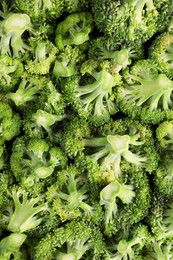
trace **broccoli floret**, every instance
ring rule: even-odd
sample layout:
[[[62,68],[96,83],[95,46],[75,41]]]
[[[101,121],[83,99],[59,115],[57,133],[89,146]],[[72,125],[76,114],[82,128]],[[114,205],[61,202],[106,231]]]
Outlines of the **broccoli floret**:
[[[28,195],[26,191],[19,190],[19,188],[17,192],[14,188],[11,193],[11,196],[14,202],[14,205],[12,205],[6,208],[7,213],[6,214],[6,220],[8,220],[8,224],[7,229],[12,232],[17,233],[23,233],[29,230],[34,228],[40,224],[42,220],[42,217],[35,216],[39,213],[39,212],[48,210],[47,204],[46,203],[38,204],[40,199],[41,198],[28,198]]]
[[[166,260],[171,259],[173,255],[173,246],[172,242],[168,240],[169,241],[164,240],[158,241],[154,238],[150,239],[149,243],[147,243],[146,249],[144,251],[146,258],[146,259],[159,260],[157,259]]]
[[[27,236],[25,234],[17,233],[13,233],[8,236],[4,238],[0,241],[0,254],[1,260],[8,260],[12,259],[12,256],[15,259],[23,259],[22,257],[22,253],[20,252],[20,248],[26,239]]]
[[[64,1],[56,0],[36,0],[32,1],[28,0],[16,0],[15,2],[14,0],[13,8],[17,11],[19,12],[28,14],[35,23],[39,22],[48,21],[53,19],[57,19],[61,14],[63,10],[64,6]]]
[[[54,76],[59,77],[69,77],[73,75],[78,73],[78,68],[80,64],[84,59],[85,56],[84,55],[78,46],[73,47],[69,45],[68,45],[58,54],[54,64],[54,67],[52,72]]]
[[[173,81],[168,78],[165,74],[159,73],[159,70],[156,64],[151,60],[141,60],[136,62],[133,66],[127,69],[124,74],[124,81],[122,85],[118,87],[117,92],[117,101],[119,105],[121,110],[128,115],[133,118],[137,118],[146,123],[155,124],[160,122],[167,118],[168,119],[172,119],[172,109],[173,105],[172,100]]]
[[[160,146],[164,149],[169,150],[173,150],[173,120],[169,120],[171,121],[163,121],[156,129],[156,137],[158,141]]]
[[[33,32],[32,24],[30,18],[27,14],[23,13],[9,13],[5,14],[1,13],[3,20],[1,20],[0,25],[0,49],[1,55],[7,54],[13,57],[18,57],[22,55],[26,50],[30,49],[29,45],[26,44],[22,37],[25,31]]]
[[[6,103],[1,101],[0,104],[0,143],[1,145],[5,143],[6,141],[10,141],[13,137],[17,136],[20,132],[21,120],[18,114],[13,111],[9,104]]]
[[[115,38],[115,40],[120,42],[129,41],[136,41],[139,43],[144,42],[153,36],[156,32],[165,28],[169,21],[171,16],[172,4],[171,0],[166,1],[140,0],[117,1],[109,0],[100,1],[94,0],[92,3],[92,12],[94,16],[94,20],[96,24],[100,31],[104,33],[106,36]]]
[[[118,110],[117,106],[114,99],[113,89],[120,83],[121,77],[118,73],[112,71],[111,64],[107,61],[99,62],[95,60],[88,60],[83,63],[81,67],[81,71],[83,75],[82,77],[78,76],[74,76],[73,78],[68,78],[62,86],[62,91],[66,100],[68,104],[72,105],[78,113],[80,117],[87,117],[93,124],[98,125],[104,124],[105,122],[109,121],[111,115],[115,114]],[[91,80],[88,83],[88,74]]]
[[[149,58],[156,62],[159,67],[159,70],[163,73],[164,73],[169,77],[173,78],[173,33],[169,32],[165,32],[156,37],[152,43],[149,50]]]
[[[78,260],[84,258],[88,256],[90,260],[91,259],[104,259],[100,257],[104,249],[104,244],[102,239],[103,239],[98,229],[88,223],[84,223],[83,221],[72,221],[59,228],[54,230],[54,232],[49,234],[39,242],[35,249],[34,260],[42,259],[47,260],[53,259],[62,260],[68,259],[73,260]]]
[[[20,137],[15,140],[13,147],[13,151],[11,155],[11,168],[15,176],[18,181],[22,181],[23,184],[27,186],[32,186],[41,179],[45,179],[54,173],[55,169],[59,170],[65,167],[67,163],[67,158],[63,153],[60,148],[50,145],[46,140],[38,139],[29,139]]]
[[[5,55],[1,55],[0,58],[0,80],[1,80],[0,84],[0,88],[5,92],[7,92],[14,88],[18,81],[20,76],[22,76],[23,70],[24,72],[23,65],[19,59],[10,57],[11,56]]]
[[[58,51],[58,50],[54,44],[48,40],[45,40],[45,41],[34,38],[33,40],[33,44],[31,44],[32,48],[34,51],[33,55],[33,59],[28,61],[25,67],[28,73],[35,74],[44,75],[49,73],[51,66],[55,60],[56,59],[56,55]]]
[[[64,170],[58,173],[56,182],[52,186],[48,187],[48,190],[46,194],[46,197],[51,204],[53,209],[60,217],[62,222],[79,218],[80,217],[85,218],[83,217],[91,218],[94,214],[94,197],[92,194],[90,184],[85,176],[81,172],[80,170],[71,165]]]
[[[60,50],[64,48],[67,45],[80,45],[89,40],[89,33],[91,32],[92,28],[92,16],[90,12],[80,12],[82,13],[71,14],[66,17],[65,20],[58,24],[55,33],[55,41],[56,45]]]

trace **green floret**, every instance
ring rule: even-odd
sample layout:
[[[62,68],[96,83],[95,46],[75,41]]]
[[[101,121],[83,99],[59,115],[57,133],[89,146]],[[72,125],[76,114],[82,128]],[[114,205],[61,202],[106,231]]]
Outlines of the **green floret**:
[[[132,67],[127,69],[124,74],[124,81],[122,85],[118,88],[117,93],[117,101],[122,111],[127,114],[133,118],[137,118],[146,123],[155,124],[160,122],[167,118],[171,119],[172,115],[173,102],[172,101],[173,81],[168,78],[165,74],[159,73],[157,66],[152,60],[140,60],[135,63]]]
[[[0,104],[0,143],[1,145],[5,143],[6,141],[10,141],[13,137],[17,136],[20,132],[21,120],[18,114],[13,112],[13,111],[9,104],[6,103],[1,101]]]
[[[149,0],[132,0],[124,1],[120,0],[118,1],[108,0],[100,1],[94,0],[92,4],[92,12],[94,16],[94,20],[99,30],[109,37],[114,37],[116,41],[122,42],[127,41],[136,41],[139,43],[144,42],[153,36],[156,32],[165,28],[169,21],[171,16],[171,12],[173,8],[171,0],[164,1],[156,0],[157,1]]]
[[[113,90],[116,86],[116,85],[120,83],[121,78],[119,74],[112,72],[111,64],[107,61],[100,62],[95,60],[87,60],[82,64],[81,68],[81,72],[84,76],[82,78],[77,76],[70,78],[64,83],[62,87],[62,91],[68,103],[73,106],[75,110],[77,110],[78,114],[82,117],[86,117],[94,124],[99,125],[103,124],[109,120],[111,115],[115,114],[118,110],[117,106],[114,100]],[[90,78],[88,79],[88,74]]]
[[[59,77],[69,77],[73,75],[78,73],[78,69],[79,65],[84,59],[85,56],[79,48],[78,46],[73,47],[69,45],[68,45],[58,54],[54,64],[54,67],[52,72],[54,76]]]
[[[3,19],[0,23],[0,49],[1,55],[9,55],[13,57],[18,57],[22,55],[26,50],[30,49],[30,48],[25,42],[22,37],[24,33],[28,31],[31,32],[33,31],[31,22],[30,18],[27,14],[23,13],[1,13],[1,15]]]
[[[153,239],[150,240],[150,243],[147,244],[147,247],[144,252],[146,257],[146,259],[158,260],[167,260],[172,259],[173,253],[173,243],[170,241],[158,241],[153,238]]]
[[[11,58],[10,56],[6,55],[1,55],[0,58],[0,78],[1,82],[0,83],[0,87],[3,91],[7,92],[14,88],[14,87],[17,83],[24,70],[23,67],[23,63],[22,65],[21,61],[16,58]]]
[[[19,12],[28,14],[35,23],[38,22],[42,22],[44,21],[58,18],[61,14],[63,10],[64,6],[64,1],[56,0],[32,0],[34,1],[26,0],[16,0],[15,2],[14,0],[13,8],[15,8],[15,10]]]
[[[151,130],[148,128],[142,125],[137,121],[127,119],[121,120],[111,121],[98,129],[95,136],[88,138],[83,137],[84,141],[85,147],[84,153],[90,157],[94,164],[98,164],[100,171],[100,176],[101,178],[102,173],[104,177],[106,172],[109,177],[110,175],[114,176],[114,179],[120,176],[127,164],[131,167],[131,166],[135,166],[136,169],[141,169],[143,168],[150,172],[156,169],[158,161],[158,156],[155,149]],[[97,175],[96,178],[99,178]]]
[[[164,149],[169,150],[173,150],[173,120],[169,120],[171,121],[165,121],[160,124],[156,129],[156,136],[160,146]]]
[[[150,58],[158,64],[160,70],[164,73],[169,77],[173,78],[173,33],[169,32],[165,32],[157,36],[155,40],[152,43],[150,47],[149,54],[149,58]]]
[[[41,240],[35,248],[34,260],[42,259],[47,260],[51,260],[55,259],[60,260],[67,260],[65,259],[74,260],[78,260],[83,258],[88,259],[84,257],[89,257],[89,259],[104,259],[100,258],[103,252],[104,248],[104,244],[102,240],[102,237],[98,229],[89,224],[82,221],[71,221],[64,226],[54,230],[54,232],[46,235],[46,237]]]
[[[13,258],[14,259],[23,259],[22,254],[22,252],[20,252],[20,248],[26,239],[27,236],[24,234],[17,233],[13,233],[8,236],[4,238],[0,241],[0,254],[1,260],[9,260]]]
[[[92,28],[92,16],[90,12],[80,12],[82,13],[71,14],[66,17],[65,20],[58,24],[55,33],[55,41],[56,45],[59,49],[63,49],[66,45],[80,45],[89,40],[89,33],[91,32]]]
[[[48,177],[53,174],[55,170],[61,169],[65,167],[67,162],[67,159],[63,153],[60,148],[52,146],[45,140],[37,139],[30,139],[30,140],[20,137],[15,140],[13,147],[13,151],[11,155],[11,168],[15,176],[18,181],[22,181],[23,185],[28,186],[33,186],[35,182],[39,182],[39,179],[44,179]]]
[[[7,227],[8,230],[15,233],[22,233],[34,228],[40,224],[43,218],[39,217],[38,218],[38,213],[42,211],[48,210],[47,204],[43,203],[38,205],[40,199],[38,197],[36,198],[28,198],[28,194],[24,191],[20,191],[12,190],[11,196],[14,202],[14,205],[6,209],[8,211],[8,215],[5,217],[7,218],[9,223]]]
[[[52,65],[56,58],[56,53],[57,55],[58,50],[54,44],[48,40],[43,41],[43,40],[36,39],[34,38],[33,40],[34,42],[32,47],[34,51],[33,55],[33,59],[28,61],[25,67],[28,73],[35,74],[44,75],[49,73]]]
[[[48,192],[47,190],[46,196],[47,200],[52,204],[52,208],[60,218],[62,222],[79,218],[84,217],[90,218],[94,215],[94,210],[92,197],[91,189],[90,185],[86,177],[82,174],[80,170],[71,165],[64,170],[58,173],[57,180],[52,186],[48,187]]]

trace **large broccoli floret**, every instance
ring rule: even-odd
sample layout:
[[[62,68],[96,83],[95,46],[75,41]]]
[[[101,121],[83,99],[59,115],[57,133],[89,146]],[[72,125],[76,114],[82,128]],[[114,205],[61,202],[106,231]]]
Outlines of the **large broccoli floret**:
[[[111,115],[115,114],[118,111],[117,106],[114,100],[113,89],[119,84],[121,79],[120,75],[116,72],[114,73],[110,64],[109,61],[104,61],[100,62],[95,60],[87,60],[82,64],[81,68],[81,72],[83,75],[83,77],[77,76],[72,77],[74,78],[68,78],[62,86],[62,91],[68,104],[72,105],[77,111],[81,117],[87,117],[93,124],[99,125],[109,121]]]
[[[157,66],[153,61],[149,60],[141,60],[136,62],[133,66],[127,69],[124,74],[124,81],[122,85],[118,89],[117,98],[120,108],[123,112],[128,114],[131,118],[138,118],[146,123],[155,124],[160,122],[167,118],[172,120],[173,114],[173,106],[172,97],[173,85],[173,81],[168,78],[165,74],[159,73],[159,70]]]
[[[16,0],[18,1],[14,1],[13,8],[17,11],[19,12],[28,14],[35,23],[38,22],[49,21],[47,20],[53,19],[57,19],[61,14],[63,10],[64,6],[64,1],[56,0],[36,0],[32,1],[28,0]]]
[[[159,71],[160,70],[168,76],[172,78],[173,78],[173,32],[168,32],[160,34],[154,40],[151,45],[149,51],[149,58],[150,58],[155,62],[156,62],[159,67]]]
[[[140,43],[145,41],[152,37],[157,31],[163,29],[168,23],[170,19],[172,9],[173,9],[171,0],[162,1],[158,0],[155,1],[151,0],[132,0],[124,1],[120,0],[118,1],[108,0],[100,1],[94,0],[92,4],[92,12],[94,16],[94,20],[97,26],[105,35],[110,37],[114,37],[116,41],[124,42],[125,41],[136,41]]]
[[[46,235],[46,237],[41,240],[35,248],[34,260],[38,260],[42,259],[47,260],[54,260],[52,259],[63,260],[67,259],[74,260],[78,260],[87,257],[90,259],[104,259],[100,258],[104,250],[104,245],[101,234],[97,228],[93,226],[88,223],[84,223],[83,221],[71,221],[65,225],[55,230],[51,233]]]
[[[46,140],[36,139],[29,139],[20,137],[15,140],[13,147],[13,151],[11,155],[11,168],[15,176],[18,181],[22,181],[23,185],[29,186],[33,186],[35,182],[39,182],[39,179],[44,179],[48,177],[53,174],[56,169],[61,169],[67,164],[67,160],[60,148],[50,145]]]
[[[92,196],[92,189],[94,191],[90,186],[90,184],[87,179],[81,171],[72,165],[57,174],[57,180],[52,186],[48,187],[48,192],[47,190],[46,196],[47,200],[52,204],[52,208],[61,219],[62,222],[69,220],[77,219],[81,217],[91,218],[94,214],[94,196]]]
[[[80,45],[89,40],[89,33],[91,32],[92,28],[92,16],[90,12],[80,12],[82,13],[71,14],[66,17],[65,20],[58,24],[55,33],[55,41],[56,45],[59,49],[63,49],[66,45]]]
[[[11,233],[10,235],[4,238],[0,241],[0,254],[1,260],[9,260],[13,258],[14,259],[23,259],[23,256],[21,250],[20,252],[20,248],[26,239],[27,236],[25,234],[15,233]]]

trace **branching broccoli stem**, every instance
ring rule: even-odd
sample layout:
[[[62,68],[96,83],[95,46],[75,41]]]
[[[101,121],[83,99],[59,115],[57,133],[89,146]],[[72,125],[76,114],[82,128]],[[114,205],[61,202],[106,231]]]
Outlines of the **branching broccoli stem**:
[[[117,210],[118,210],[116,202],[117,197],[125,204],[130,204],[135,196],[135,192],[133,190],[133,186],[131,185],[126,185],[122,184],[117,181],[113,181],[115,182],[112,182],[103,188],[100,193],[100,205],[104,205],[105,211],[105,224],[107,225],[112,222],[113,218],[117,217],[116,216]]]
[[[24,191],[17,191],[13,190],[11,195],[14,202],[14,211],[12,208],[9,212],[9,223],[7,229],[12,232],[17,233],[22,233],[26,231],[34,228],[40,224],[42,220],[42,218],[34,216],[36,215],[40,212],[43,211],[48,210],[46,203],[45,203],[35,206],[39,201],[39,198],[34,198],[28,199],[28,194]]]
[[[9,55],[13,57],[19,57],[21,53],[24,53],[25,51],[30,49],[30,47],[26,44],[22,38],[22,36],[25,31],[29,31],[31,32],[33,31],[31,22],[30,18],[27,14],[19,13],[10,13],[6,15],[8,16],[2,17],[5,19],[0,22],[0,51],[2,55],[5,54]]]
[[[113,171],[114,174],[117,178],[121,173],[121,162],[122,158],[124,159],[131,164],[133,164],[137,166],[138,167],[143,167],[147,161],[147,157],[134,153],[130,151],[134,144],[135,145],[139,146],[143,144],[143,142],[139,141],[139,135],[138,133],[133,136],[125,135],[109,135],[106,137],[98,137],[94,138],[84,139],[85,145],[86,147],[95,148],[97,147],[97,152],[94,153],[90,155],[93,161],[95,162],[99,162],[101,172],[108,171]]]
[[[55,33],[56,34],[55,41],[56,45],[60,50],[64,48],[67,45],[80,45],[89,40],[89,33],[91,32],[92,28],[92,16],[90,12],[80,12],[82,13],[68,15],[65,20],[58,24]]]
[[[13,233],[8,236],[4,238],[0,241],[0,254],[1,260],[10,260],[12,256],[15,259],[19,259],[20,256],[21,258],[20,248],[24,242],[27,236],[24,234],[17,233]]]

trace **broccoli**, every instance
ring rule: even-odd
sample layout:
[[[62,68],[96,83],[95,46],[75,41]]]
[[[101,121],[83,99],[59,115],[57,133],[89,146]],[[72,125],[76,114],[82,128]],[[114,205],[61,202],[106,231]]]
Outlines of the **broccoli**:
[[[67,162],[67,158],[63,153],[60,148],[51,146],[46,140],[38,139],[28,139],[24,137],[18,137],[13,144],[13,151],[11,155],[11,168],[15,177],[18,181],[22,181],[23,184],[27,186],[33,186],[35,182],[39,182],[39,179],[44,179],[52,175],[55,170],[61,169],[65,166]]]
[[[106,0],[98,2],[97,0],[94,0],[92,4],[92,12],[94,15],[94,20],[99,30],[104,33],[105,36],[110,37],[114,37],[115,41],[124,42],[131,42],[136,41],[140,44],[146,41],[152,37],[155,33],[162,30],[166,27],[169,22],[171,16],[171,12],[173,9],[171,0],[164,1],[142,0],[132,0],[124,1],[120,0],[118,1]]]
[[[118,110],[116,103],[114,99],[113,89],[120,83],[121,77],[118,73],[112,71],[111,65],[108,61],[104,61],[100,63],[95,60],[87,60],[82,64],[81,69],[82,77],[77,75],[72,78],[68,78],[62,85],[62,91],[64,96],[67,103],[73,106],[78,113],[80,117],[87,117],[92,123],[96,125],[100,125],[108,121],[109,121],[111,115],[115,115]],[[88,81],[88,75],[91,76]]]
[[[89,40],[89,34],[92,30],[92,16],[90,12],[82,12],[80,13],[76,13],[68,15],[65,19],[65,20],[58,24],[56,29],[55,32],[55,41],[56,45],[60,50],[64,48],[67,45],[80,45]]]
[[[169,150],[173,150],[173,120],[169,120],[171,121],[165,121],[161,122],[157,128],[156,129],[156,137],[159,143],[160,147],[162,147],[164,149]]]
[[[164,32],[166,33],[162,33],[157,36],[152,43],[149,50],[149,58],[153,60],[154,62],[158,64],[159,70],[163,73],[164,73],[169,77],[173,78],[173,33],[169,32]]]
[[[132,118],[138,119],[145,123],[152,124],[156,124],[166,119],[172,119],[173,114],[172,111],[172,102],[171,98],[173,87],[173,81],[168,78],[165,74],[159,72],[157,65],[151,60],[141,60],[138,61],[124,72],[123,80],[123,84],[117,88],[116,99],[119,106],[122,111],[127,114]]]

